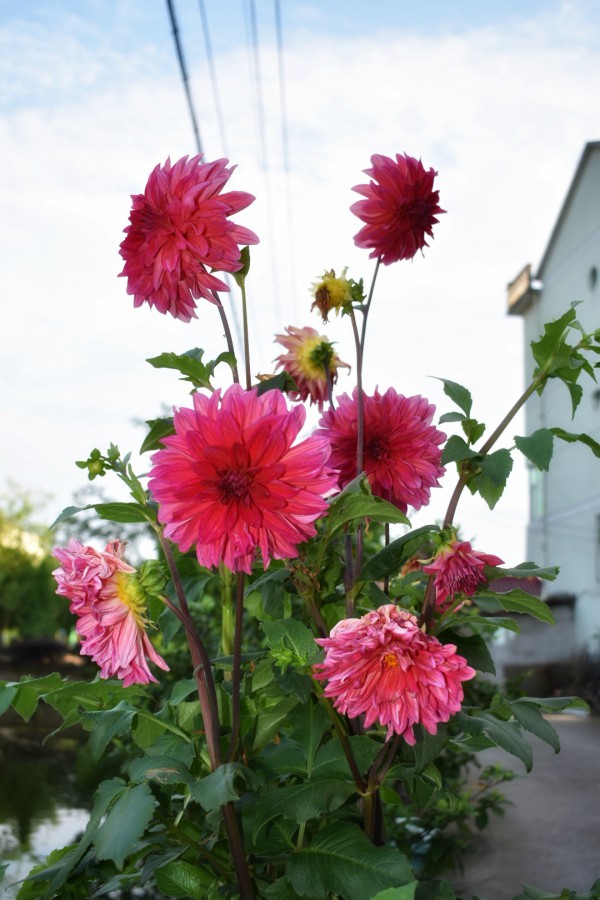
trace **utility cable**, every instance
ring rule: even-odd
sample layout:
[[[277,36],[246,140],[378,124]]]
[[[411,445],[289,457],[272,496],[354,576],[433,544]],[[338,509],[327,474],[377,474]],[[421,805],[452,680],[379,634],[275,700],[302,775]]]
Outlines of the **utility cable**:
[[[221,105],[217,79],[216,70],[212,48],[208,20],[204,0],[199,0],[199,7],[207,59],[211,81],[214,102],[223,154],[227,157],[229,157],[226,138],[225,127],[225,122]]]
[[[180,71],[186,96],[193,129],[199,155],[203,153],[202,145],[201,141],[190,88],[189,81],[184,58],[173,4],[171,0],[166,0],[179,63]]]

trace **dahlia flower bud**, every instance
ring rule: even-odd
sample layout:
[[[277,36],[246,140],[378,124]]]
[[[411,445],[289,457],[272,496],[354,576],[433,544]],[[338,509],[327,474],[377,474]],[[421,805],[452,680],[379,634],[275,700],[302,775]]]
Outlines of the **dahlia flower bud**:
[[[139,575],[139,582],[146,595],[152,596],[156,596],[162,593],[167,583],[168,579],[161,564],[158,560],[149,560],[144,562],[140,568]]]
[[[311,327],[297,328],[289,325],[285,330],[287,335],[279,334],[275,336],[277,341],[285,347],[288,352],[279,356],[276,360],[279,368],[283,368],[295,381],[298,390],[289,394],[294,399],[299,399],[305,402],[309,397],[311,403],[317,404],[321,412],[328,393],[328,383],[332,386],[337,382],[338,368],[342,367],[350,369],[349,365],[342,361],[334,351],[333,344]]]
[[[429,564],[422,567],[424,572],[435,575],[436,605],[440,610],[449,606],[457,595],[472,597],[480,583],[486,583],[484,571],[485,566],[498,566],[504,561],[495,555],[476,552],[468,541],[459,541],[453,528],[448,539],[441,542]]]
[[[315,298],[310,310],[316,307],[319,311],[324,322],[328,322],[328,315],[331,310],[338,312],[342,308],[350,304],[355,298],[353,294],[353,281],[345,278],[347,268],[343,268],[341,275],[337,278],[334,269],[325,272],[321,279],[313,284],[312,291]]]
[[[329,638],[317,639],[316,643],[325,648],[325,659],[312,670],[316,679],[327,682],[324,692],[339,712],[353,718],[364,715],[364,727],[368,728],[377,723],[387,728],[387,740],[394,734],[402,735],[408,744],[415,745],[414,725],[421,724],[431,735],[436,733],[438,723],[448,721],[451,716],[460,710],[464,695],[462,682],[473,678],[476,673],[457,652],[454,644],[442,644],[436,638],[421,631],[415,616],[393,604],[386,604],[358,619],[351,618],[340,621],[331,631]]]

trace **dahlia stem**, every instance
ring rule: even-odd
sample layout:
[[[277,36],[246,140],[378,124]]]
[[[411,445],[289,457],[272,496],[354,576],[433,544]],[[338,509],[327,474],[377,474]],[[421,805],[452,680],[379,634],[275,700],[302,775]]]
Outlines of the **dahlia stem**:
[[[221,807],[221,811],[230,851],[235,871],[241,900],[254,900],[255,896],[242,843],[234,806],[231,802]]]
[[[356,462],[356,473],[358,477],[363,471],[364,443],[364,402],[362,382],[363,349],[359,334],[355,315],[353,307],[349,306],[349,311],[353,332],[356,350],[357,370],[356,376],[357,380],[357,439]]]
[[[390,540],[390,528],[389,523],[385,523],[384,528],[384,547],[389,546]],[[384,577],[384,583],[383,592],[389,596],[389,572]]]
[[[188,641],[205,730],[208,751],[213,771],[221,764],[220,739],[220,732],[218,716],[218,705],[210,658],[203,642],[193,624],[190,614],[186,596],[170,545],[164,537],[162,530],[158,527],[157,532],[170,572],[183,617],[179,617],[184,624]]]
[[[241,671],[242,639],[244,602],[244,573],[239,573],[237,583],[235,617],[235,626],[233,654],[232,689],[232,720],[230,742],[227,757],[228,761],[233,761],[237,754],[240,729],[240,705]]]
[[[341,720],[329,700],[324,694],[323,689],[319,682],[313,681],[315,691],[333,724],[350,769],[358,792],[364,796],[367,786],[359,770],[346,733]]]
[[[242,301],[243,329],[244,355],[245,363],[246,389],[250,390],[252,383],[250,360],[249,331],[248,325],[247,302],[246,297],[245,280],[241,280],[240,286]]]
[[[231,332],[225,310],[222,304],[219,296],[217,292],[212,291],[212,295],[220,315],[223,327],[228,350],[235,361],[236,355]],[[237,362],[232,365],[232,373],[234,383],[239,383],[239,375],[237,366]]]
[[[375,285],[381,262],[381,257],[378,257],[376,263],[372,281],[367,301],[363,308],[363,320],[361,332],[361,347],[364,355],[364,350],[366,334],[367,319],[374,293]]]
[[[232,572],[223,564],[219,564],[219,572],[221,584],[222,613],[221,636],[221,654],[226,657],[233,655],[234,633],[234,607],[232,589]]]

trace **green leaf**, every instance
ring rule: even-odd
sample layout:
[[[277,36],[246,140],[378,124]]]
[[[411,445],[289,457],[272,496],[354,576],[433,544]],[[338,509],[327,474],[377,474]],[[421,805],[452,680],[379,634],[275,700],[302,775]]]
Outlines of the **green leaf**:
[[[510,452],[506,449],[501,449],[482,457],[480,464],[482,472],[492,483],[498,487],[504,487],[512,469],[513,464]]]
[[[439,525],[427,525],[416,529],[396,539],[365,563],[361,570],[360,580],[378,580],[397,571],[407,558],[406,551],[408,545],[419,537],[434,533],[439,533]]]
[[[453,423],[456,422],[461,422],[465,419],[465,415],[457,412],[450,412],[444,414],[440,416],[439,420],[439,424],[443,424],[449,422]]]
[[[198,348],[194,348],[182,354],[177,354],[173,352],[165,352],[156,357],[145,360],[155,368],[166,368],[178,371],[183,376],[182,380],[188,381],[196,387],[211,387],[210,380],[210,368],[201,362],[204,350]]]
[[[459,462],[467,459],[471,459],[479,455],[475,450],[471,449],[463,438],[457,435],[454,435],[449,438],[444,447],[442,454],[441,461],[442,465],[446,465],[451,462]]]
[[[146,423],[149,427],[149,431],[142,444],[139,452],[144,453],[153,450],[159,449],[163,446],[162,439],[175,433],[173,422],[173,417],[159,418],[151,420],[147,420]]]
[[[195,780],[183,762],[168,756],[160,755],[151,755],[138,759],[131,760],[127,765],[126,769],[132,781],[139,783],[152,780],[162,784],[190,784]]]
[[[356,792],[356,787],[352,782],[333,779],[325,779],[315,782],[303,782],[282,787],[269,788],[257,795],[255,814],[256,823],[255,836],[266,823],[280,815],[300,823],[315,819],[332,812],[344,804],[348,798]]]
[[[589,447],[596,457],[600,458],[600,444],[588,435],[584,433],[578,434],[573,434],[568,432],[561,428],[556,427],[551,429],[552,434],[564,441],[570,443],[579,442]]]
[[[554,749],[557,754],[560,750],[560,744],[558,736],[555,730],[552,726],[544,717],[536,705],[520,699],[510,704],[512,712],[515,718],[523,728],[532,733],[548,744]]]
[[[528,436],[514,436],[515,445],[539,470],[548,471],[553,452],[553,448],[554,436],[551,430],[543,428],[537,430]]]
[[[436,880],[421,882],[419,883],[415,893],[415,900],[456,900],[456,895],[451,885],[446,880]],[[475,896],[471,900],[484,900],[484,898]]]
[[[13,700],[17,693],[18,688],[17,684],[13,683],[3,682],[0,686],[0,716],[10,707]]]
[[[419,884],[416,880],[401,887],[387,889],[378,893],[370,898],[372,900],[414,900],[415,896],[415,892]]]
[[[12,694],[13,686],[15,691],[11,698],[12,707],[21,717],[27,723],[36,710],[39,700],[43,698],[45,694],[62,686],[63,683],[61,677],[57,672],[35,679],[27,677],[23,678],[18,684],[12,683],[7,683],[8,694]]]
[[[62,511],[50,526],[49,530],[53,531],[58,525],[64,521],[91,507],[86,506],[82,507],[78,506],[68,506],[62,510]]]
[[[551,697],[541,698],[525,697],[521,699],[535,705],[548,712],[558,712],[570,709],[578,709],[589,712],[589,705],[582,699],[578,697]]]
[[[99,860],[108,859],[112,860],[118,868],[122,869],[125,857],[131,853],[150,822],[157,802],[147,784],[140,784],[133,787],[129,787],[119,795],[111,807],[105,820],[96,833],[94,841],[97,856]]]
[[[555,566],[547,567],[538,567],[534,562],[528,561],[512,568],[502,567],[495,567],[495,578],[509,576],[517,578],[522,578],[537,577],[546,580],[555,580],[559,572],[559,568]]]
[[[397,507],[385,500],[367,493],[342,493],[332,502],[327,518],[327,533],[329,538],[333,537],[352,523],[358,523],[367,518],[379,523],[392,523],[410,525],[410,521]]]
[[[207,811],[219,808],[229,802],[237,800],[247,786],[254,788],[260,787],[261,781],[256,774],[240,763],[230,762],[220,766],[207,776],[194,783],[190,786],[190,796]]]
[[[256,713],[242,713],[241,719],[243,735],[250,735],[250,744],[253,751],[261,750],[266,744],[270,742],[286,723],[292,709],[300,702],[296,696],[284,696],[272,705],[261,709]]]
[[[362,900],[388,888],[414,883],[414,876],[408,861],[405,856],[392,846],[374,847],[359,826],[343,823],[336,823],[317,833],[309,846],[299,851],[290,858],[286,871],[286,876],[296,891],[302,896],[327,897],[333,892],[342,896],[347,900]]]
[[[479,634],[466,635],[448,630],[444,632],[444,643],[451,643],[456,645],[459,654],[465,657],[470,666],[482,672],[495,674],[495,667],[485,640]]]
[[[483,590],[478,597],[485,598],[488,596],[497,601],[501,608],[507,612],[516,612],[530,615],[541,621],[553,625],[555,621],[548,605],[541,600],[519,589],[515,589],[504,593],[489,593]]]
[[[516,722],[501,720],[491,714],[484,712],[477,715],[466,715],[460,712],[456,718],[457,724],[468,733],[483,733],[495,744],[520,759],[524,764],[528,772],[532,769],[533,755],[531,747],[522,735],[519,727]]]
[[[273,657],[279,663],[285,662],[300,667],[304,667],[313,663],[319,657],[320,649],[315,642],[314,635],[310,629],[300,621],[291,618],[270,622],[262,622],[261,627],[264,632]]]
[[[531,351],[540,370],[554,358],[554,363],[550,371],[557,365],[565,365],[570,356],[570,347],[568,355],[558,353],[564,343],[564,338],[566,331],[576,320],[575,309],[572,305],[567,312],[557,319],[544,325],[544,334],[536,341],[531,342]]]
[[[241,248],[240,255],[240,260],[242,264],[240,269],[232,273],[234,279],[238,287],[242,288],[250,269],[250,251],[248,246]]]
[[[444,393],[464,412],[466,416],[469,416],[472,408],[472,397],[470,391],[458,383],[448,380],[438,378],[443,384]]]
[[[158,889],[169,898],[198,898],[207,896],[207,890],[214,880],[214,875],[205,869],[191,864],[182,859],[168,863],[155,870],[154,875]]]
[[[81,720],[85,727],[91,730],[89,745],[92,759],[97,762],[112,738],[131,731],[133,718],[137,713],[137,709],[130,706],[125,702],[121,702],[111,710],[87,711],[81,713]]]
[[[324,779],[348,779],[352,777],[347,759],[339,742],[335,739],[328,741],[319,747],[315,760],[311,775],[313,781]],[[358,768],[361,773],[365,773],[371,766],[381,749],[381,744],[366,735],[354,735],[349,737],[349,743]]]
[[[323,707],[316,701],[310,701],[302,705],[297,706],[290,715],[290,736],[303,751],[305,755],[307,764],[307,771],[310,776],[316,753],[324,733],[330,725],[330,719]]]
[[[484,423],[481,423],[474,419],[469,418],[462,421],[462,427],[470,446],[477,443],[485,431],[486,427]]]
[[[291,375],[284,370],[271,377],[262,379],[259,383],[257,389],[257,393],[259,396],[271,390],[278,390],[284,393],[291,391],[298,391],[298,385]]]
[[[156,513],[151,507],[129,502],[114,502],[112,503],[104,503],[92,504],[88,508],[94,508],[100,517],[108,520],[123,523],[152,522],[156,522]]]
[[[447,726],[439,722],[436,734],[432,735],[424,729],[421,725],[415,726],[415,735],[417,738],[417,742],[414,746],[416,772],[421,772],[427,768],[440,754],[446,742],[447,736]]]

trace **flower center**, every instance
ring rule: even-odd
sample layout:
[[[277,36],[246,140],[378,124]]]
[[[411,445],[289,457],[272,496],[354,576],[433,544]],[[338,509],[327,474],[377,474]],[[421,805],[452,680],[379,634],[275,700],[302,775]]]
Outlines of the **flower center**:
[[[224,472],[221,476],[218,485],[221,495],[221,504],[227,504],[233,501],[242,501],[248,494],[254,478],[253,470],[246,468],[241,469],[231,469]]]
[[[120,571],[115,574],[117,594],[120,601],[129,608],[139,622],[145,623],[145,613],[146,609],[145,594],[137,576]]]
[[[387,449],[383,443],[377,438],[373,438],[368,444],[366,448],[366,453],[374,460],[378,461],[387,456]]]
[[[398,666],[398,661],[394,653],[389,652],[384,655],[382,662],[384,668],[393,668]]]

